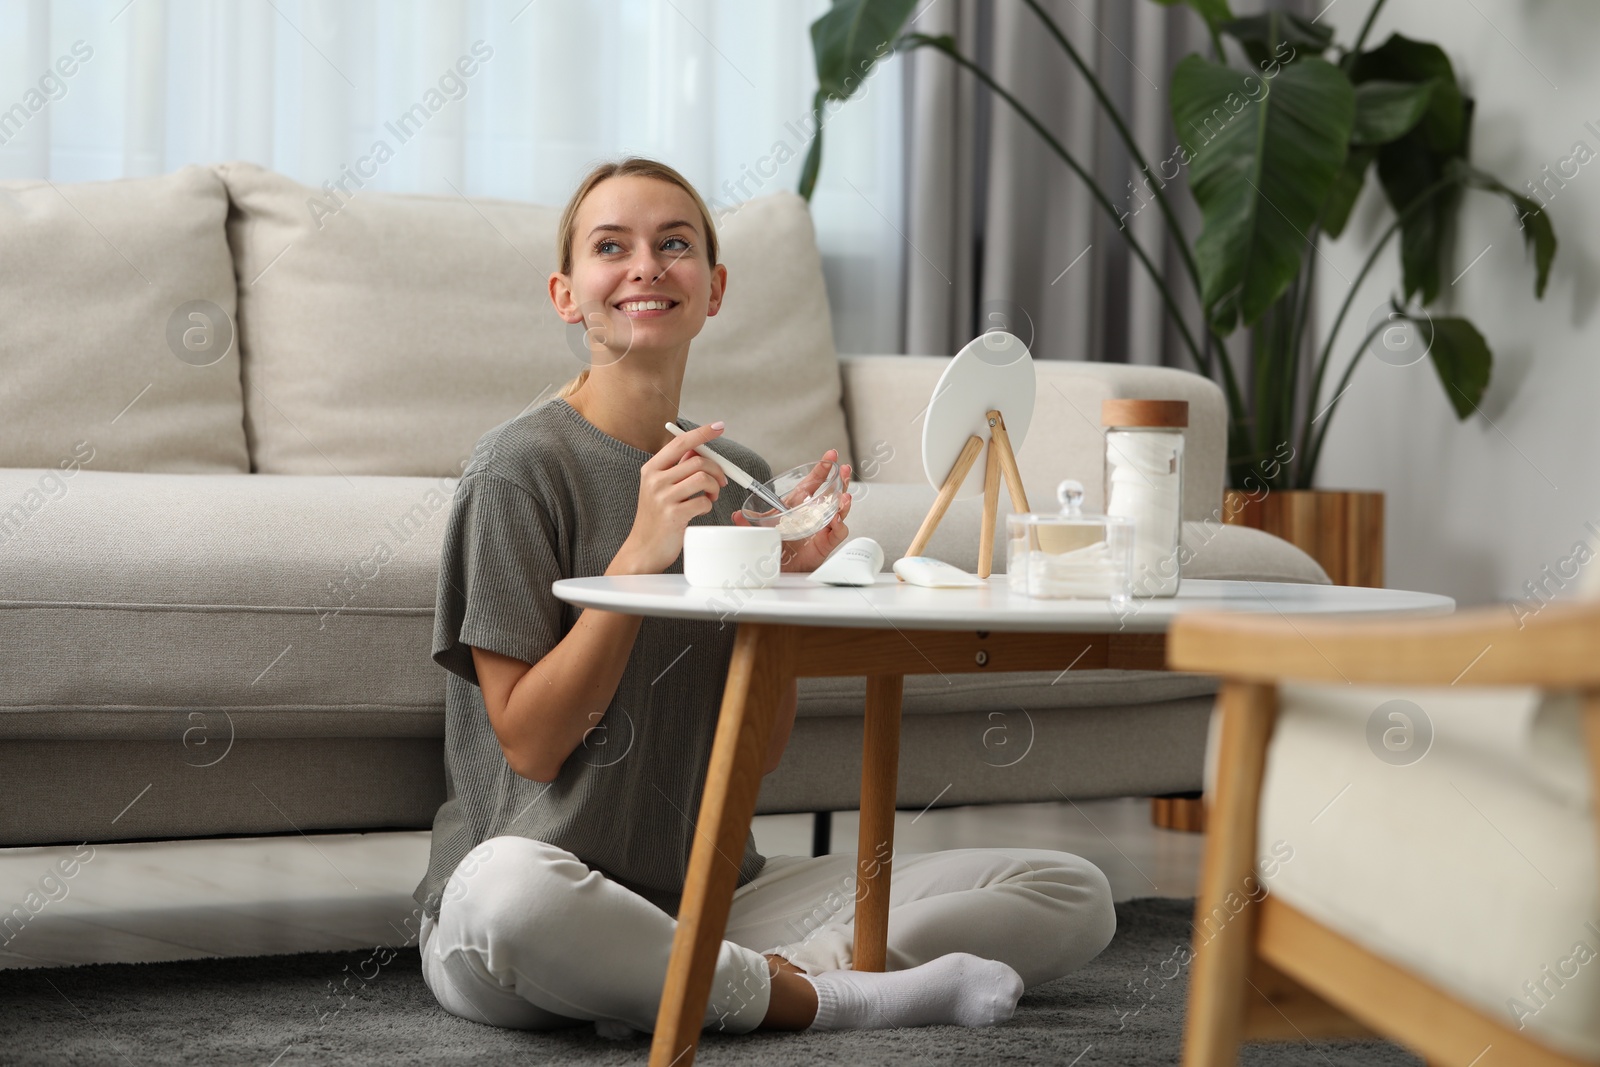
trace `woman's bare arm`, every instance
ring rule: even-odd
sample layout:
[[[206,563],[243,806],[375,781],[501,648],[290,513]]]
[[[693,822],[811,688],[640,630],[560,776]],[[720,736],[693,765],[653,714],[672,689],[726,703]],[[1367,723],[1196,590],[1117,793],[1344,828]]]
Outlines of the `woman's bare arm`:
[[[508,765],[520,776],[550,783],[589,730],[599,725],[621,681],[643,619],[634,616],[588,608],[581,613],[571,631],[535,665],[473,646],[472,656],[489,718]],[[693,517],[710,512],[727,479],[718,466],[692,449],[721,434],[721,424],[711,424],[676,436],[642,466],[640,496],[632,529],[605,571],[605,575],[661,573],[681,554],[685,527]]]
[[[599,724],[619,685],[642,621],[641,617],[585,608],[568,634],[535,665],[488,650],[472,647],[472,656],[491,723],[509,766],[520,776],[541,782],[553,781],[569,755],[581,744],[586,732]],[[620,552],[606,574],[637,573]]]
[[[792,732],[797,708],[798,680],[791,680],[789,687],[783,697],[772,729],[763,775],[769,774],[778,768]]]
[[[471,651],[489,717],[509,766],[519,775],[540,782],[552,781],[589,729],[598,725],[615,693],[637,635],[641,617],[587,608],[564,639],[535,666],[502,654],[472,646]],[[797,708],[797,681],[790,681],[774,723],[762,775],[776,771],[791,735]],[[624,569],[606,573],[635,573]]]

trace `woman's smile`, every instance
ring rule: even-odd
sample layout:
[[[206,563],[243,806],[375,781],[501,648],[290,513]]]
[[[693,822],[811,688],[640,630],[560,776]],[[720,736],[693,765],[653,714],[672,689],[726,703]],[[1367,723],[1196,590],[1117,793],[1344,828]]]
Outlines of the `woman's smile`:
[[[631,319],[645,319],[658,318],[668,314],[679,306],[680,302],[667,296],[632,296],[616,302],[613,306],[624,313]]]

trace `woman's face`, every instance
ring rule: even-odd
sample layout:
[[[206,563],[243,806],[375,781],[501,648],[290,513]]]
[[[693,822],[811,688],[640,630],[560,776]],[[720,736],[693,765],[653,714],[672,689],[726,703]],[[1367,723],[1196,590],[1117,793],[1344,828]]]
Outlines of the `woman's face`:
[[[673,348],[686,344],[698,334],[708,316],[718,313],[727,275],[724,265],[710,266],[699,210],[686,192],[671,182],[640,176],[607,178],[591,190],[579,207],[573,234],[571,275],[554,274],[550,280],[551,297],[564,322],[585,324],[591,348],[602,344],[616,360],[629,351]]]

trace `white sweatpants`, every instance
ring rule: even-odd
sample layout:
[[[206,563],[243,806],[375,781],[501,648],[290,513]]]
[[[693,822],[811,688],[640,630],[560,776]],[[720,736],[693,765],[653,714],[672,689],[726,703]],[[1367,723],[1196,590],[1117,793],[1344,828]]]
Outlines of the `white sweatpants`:
[[[437,922],[425,916],[419,932],[424,979],[444,1009],[465,1019],[509,1028],[546,1030],[589,1020],[620,1023],[639,1031],[653,1031],[676,925],[674,917],[555,846],[514,835],[486,840],[463,859],[447,884]],[[887,969],[900,971],[957,950],[1005,962],[1019,972],[1027,988],[1085,965],[1109,943],[1116,925],[1109,884],[1098,868],[1073,854],[1036,849],[988,848],[896,856],[892,864]],[[852,853],[813,858],[772,855],[758,877],[735,891],[704,1022],[705,1027],[741,1033],[755,1029],[766,1014],[770,989],[766,953],[779,954],[810,974],[851,966],[857,861]]]

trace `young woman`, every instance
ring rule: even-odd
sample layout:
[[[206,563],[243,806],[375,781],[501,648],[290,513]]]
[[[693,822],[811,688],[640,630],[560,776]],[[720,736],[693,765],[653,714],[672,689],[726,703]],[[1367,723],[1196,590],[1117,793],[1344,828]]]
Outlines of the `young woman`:
[[[447,797],[434,822],[429,871],[417,890],[424,976],[442,1006],[461,1017],[505,1027],[552,1028],[590,1019],[603,1031],[653,1029],[735,628],[574,608],[552,596],[551,582],[567,576],[679,573],[686,525],[731,522],[744,494],[692,446],[708,442],[759,478],[772,473],[762,457],[722,435],[723,422],[697,426],[677,413],[690,343],[722,303],[727,281],[709,211],[689,182],[664,164],[635,158],[595,168],[576,190],[558,226],[559,271],[549,278],[550,297],[565,322],[586,324],[592,363],[558,397],[486,433],[459,482],[443,546],[432,657],[445,668]],[[1107,881],[1098,869],[1072,854],[1030,849],[976,849],[894,857],[887,973],[851,972],[855,856],[764,857],[747,841],[705,1022],[728,1031],[997,1023],[1009,1019],[1023,990],[1083,965],[1109,942],[1116,924]],[[807,542],[785,545],[784,571],[810,571],[847,538],[848,494],[837,519]],[[793,725],[797,692],[791,687],[781,711],[765,770],[776,768]]]

